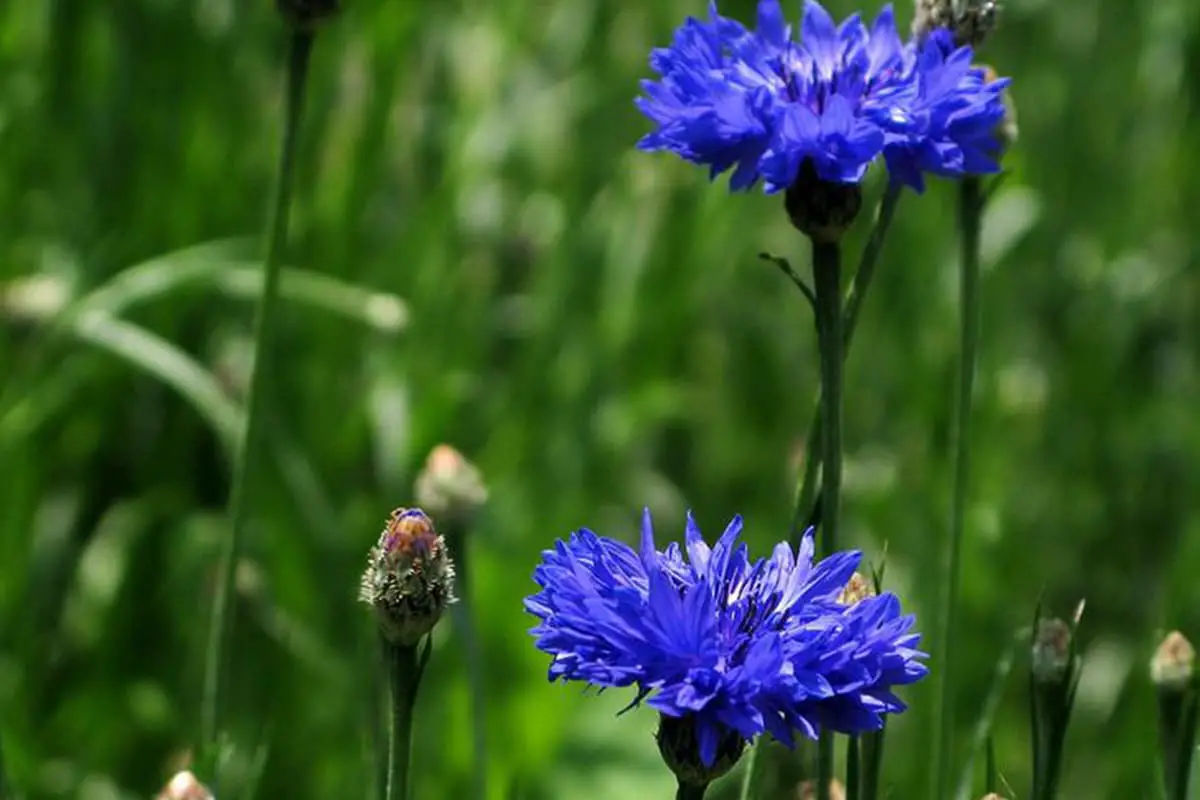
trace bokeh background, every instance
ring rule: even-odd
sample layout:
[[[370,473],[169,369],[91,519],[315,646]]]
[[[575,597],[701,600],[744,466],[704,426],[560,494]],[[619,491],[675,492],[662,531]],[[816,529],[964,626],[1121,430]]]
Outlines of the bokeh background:
[[[411,502],[413,480],[431,446],[450,441],[484,469],[493,499],[470,538],[471,594],[486,656],[490,797],[519,799],[668,797],[672,786],[652,744],[653,713],[614,716],[629,698],[548,685],[521,607],[539,551],[580,525],[628,538],[642,506],[653,508],[662,536],[679,533],[688,507],[714,536],[735,512],[746,515],[751,545],[763,554],[788,526],[792,481],[816,388],[815,336],[803,299],[756,253],[768,249],[807,269],[806,243],[788,226],[778,198],[732,196],[698,169],[632,147],[648,126],[631,105],[650,50],[702,2],[356,0],[318,39],[288,262],[294,268],[271,385],[267,467],[257,476],[252,536],[238,582],[232,771],[257,777],[258,797],[348,798],[369,796],[377,684],[371,616],[354,598],[365,556],[391,507]],[[266,0],[49,0],[0,5],[0,734],[10,780],[29,798],[146,798],[154,793],[197,740],[201,658],[229,476],[226,446],[245,388],[258,242],[276,150],[284,34]],[[1010,645],[1039,602],[1062,616],[1087,597],[1081,636],[1086,665],[1068,744],[1064,798],[1151,797],[1155,770],[1153,700],[1145,669],[1155,641],[1169,628],[1198,633],[1200,424],[1197,343],[1200,294],[1200,6],[1189,0],[1011,0],[982,57],[1013,78],[1021,135],[985,223],[985,310],[959,635],[958,762],[966,761],[981,713],[995,699],[998,766],[1020,795],[1029,782],[1025,650]],[[886,546],[889,584],[932,630],[939,549],[949,516],[949,428],[957,331],[953,185],[904,197],[848,363],[846,537],[878,561]],[[418,713],[418,798],[471,797],[471,735],[461,644],[443,625]],[[893,798],[925,798],[933,684],[908,691],[914,707],[891,727],[885,767]],[[752,20],[753,2],[727,0],[726,13]]]

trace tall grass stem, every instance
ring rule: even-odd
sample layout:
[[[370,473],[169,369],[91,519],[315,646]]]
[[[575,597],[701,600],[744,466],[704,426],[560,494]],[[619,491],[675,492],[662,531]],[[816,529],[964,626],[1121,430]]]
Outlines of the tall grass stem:
[[[968,176],[960,182],[958,217],[960,232],[960,345],[953,434],[953,482],[951,519],[944,546],[941,584],[944,593],[939,608],[935,660],[936,690],[932,763],[934,798],[944,798],[950,787],[951,761],[950,751],[954,725],[954,686],[951,666],[953,629],[959,592],[961,551],[970,476],[970,423],[981,320],[980,285],[980,236],[984,203],[981,179]]]
[[[311,30],[292,30],[288,50],[285,108],[278,167],[269,218],[262,278],[262,291],[258,302],[254,336],[253,364],[246,402],[246,417],[234,456],[233,475],[228,509],[229,527],[220,556],[218,581],[214,598],[204,668],[201,723],[201,733],[206,762],[215,766],[215,750],[223,722],[225,685],[229,669],[232,606],[236,571],[243,545],[250,514],[251,483],[259,474],[265,453],[260,441],[265,409],[265,388],[278,305],[282,256],[286,245],[295,160],[314,34]]]

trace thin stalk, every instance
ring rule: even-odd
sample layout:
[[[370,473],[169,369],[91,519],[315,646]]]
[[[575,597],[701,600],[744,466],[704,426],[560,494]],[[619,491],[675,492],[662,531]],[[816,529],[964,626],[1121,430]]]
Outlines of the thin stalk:
[[[862,763],[861,758],[862,753],[860,745],[861,741],[859,736],[852,735],[847,738],[846,771],[845,794],[846,800],[860,800],[862,783],[861,778]]]
[[[1160,690],[1158,700],[1162,758],[1162,772],[1166,800],[1189,800],[1189,782],[1195,745],[1198,704],[1197,694],[1194,685],[1183,689]]]
[[[294,30],[291,35],[287,67],[285,113],[279,159],[263,264],[263,287],[258,303],[255,327],[253,366],[246,403],[246,419],[234,457],[233,475],[228,510],[230,525],[220,556],[218,584],[214,599],[205,661],[201,722],[202,746],[206,749],[208,762],[215,765],[215,749],[222,722],[224,684],[228,668],[232,597],[234,590],[234,578],[249,519],[250,482],[259,474],[265,452],[260,441],[265,407],[265,386],[278,302],[282,255],[286,244],[295,159],[314,33],[308,30]]]
[[[471,602],[468,539],[464,525],[455,523],[447,525],[446,536],[450,551],[456,558],[456,586],[459,600],[450,607],[451,618],[455,630],[462,640],[471,709],[474,764],[475,796],[479,798],[487,798],[486,710],[485,663],[480,639],[472,613],[473,606]]]
[[[823,417],[821,494],[820,555],[825,558],[836,552],[838,544],[842,459],[842,420],[843,321],[841,303],[840,249],[838,244],[813,241],[813,266],[821,382],[821,408]],[[823,732],[818,740],[817,787],[817,800],[829,800],[830,782],[833,778],[834,756],[833,734]]]
[[[8,783],[3,751],[2,738],[0,738],[0,800],[9,800],[11,795]]]
[[[900,184],[889,182],[879,207],[874,225],[860,258],[843,314],[842,339],[842,355],[844,360],[851,343],[866,295],[872,281],[886,235],[889,229],[903,188]],[[792,538],[797,541],[804,531],[803,524],[815,503],[821,457],[819,450],[822,434],[822,401],[818,400],[817,408],[812,418],[806,438],[804,454],[804,471],[797,489],[792,522]]]
[[[675,796],[676,800],[703,800],[707,791],[708,786],[685,783],[679,780]]]
[[[390,717],[387,767],[386,800],[408,800],[410,793],[410,770],[413,724],[413,713],[420,677],[416,646],[410,645],[396,645],[383,641],[383,647],[390,690]]]
[[[956,607],[959,592],[961,551],[970,472],[970,421],[980,328],[981,307],[979,288],[980,235],[983,209],[981,181],[976,177],[966,177],[960,183],[959,216],[961,252],[960,257],[960,338],[957,391],[955,404],[953,493],[951,519],[946,543],[941,584],[945,591],[939,617],[936,658],[937,688],[932,758],[935,798],[944,797],[949,788],[951,767],[949,754],[953,732],[953,684],[950,658]]]
[[[880,793],[883,754],[886,730],[886,726],[877,731],[865,734],[861,737],[861,758],[863,769],[862,787],[860,796],[862,800],[878,800]]]

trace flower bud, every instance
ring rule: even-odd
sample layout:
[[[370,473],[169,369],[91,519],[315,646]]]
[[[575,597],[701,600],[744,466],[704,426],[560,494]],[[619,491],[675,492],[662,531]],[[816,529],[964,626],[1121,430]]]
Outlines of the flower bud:
[[[431,451],[415,483],[415,494],[418,504],[436,517],[444,524],[459,526],[465,525],[487,501],[488,493],[479,470],[456,449],[446,444],[440,444]]]
[[[340,0],[276,0],[276,5],[279,12],[285,19],[298,28],[310,29],[336,14],[340,9]]]
[[[1178,691],[1183,689],[1193,682],[1196,653],[1189,641],[1179,631],[1172,631],[1158,647],[1150,665],[1151,677],[1154,684],[1161,689]]]
[[[1032,797],[1055,797],[1060,779],[1064,740],[1072,713],[1080,673],[1081,660],[1077,653],[1074,638],[1083,610],[1080,602],[1070,624],[1058,618],[1042,618],[1038,613],[1031,650],[1031,704],[1034,748]]]
[[[214,800],[213,794],[190,772],[185,770],[177,773],[160,793],[156,796],[156,800]]]
[[[1002,796],[994,792],[991,792],[981,798],[981,800],[1006,800]]]
[[[812,780],[808,780],[803,782],[797,787],[796,800],[816,800],[817,794],[817,782]],[[829,789],[829,796],[830,800],[845,800],[846,796],[845,789],[841,783],[836,779],[831,779]]]
[[[1033,676],[1036,682],[1048,684],[1062,682],[1070,666],[1071,656],[1071,629],[1063,620],[1055,618],[1039,620],[1031,654]]]
[[[435,530],[432,520],[419,508],[399,508],[392,512],[375,547],[371,549],[360,587],[360,599],[374,607],[384,637],[389,643],[407,646],[415,644],[436,625],[447,605],[454,602],[454,567],[444,540]]]
[[[661,756],[681,784],[704,787],[729,772],[740,758],[746,745],[746,740],[733,731],[726,731],[718,743],[715,756],[711,764],[706,764],[700,753],[699,740],[693,718],[689,715],[676,717],[660,714],[656,738]]]
[[[810,237],[815,243],[836,244],[856,218],[862,206],[862,190],[858,183],[837,183],[823,180],[818,175],[810,159],[806,159],[801,166],[796,180],[787,190],[785,196],[785,208],[793,225],[802,233]]]
[[[1150,666],[1151,679],[1155,685],[1157,694],[1160,760],[1165,797],[1188,797],[1196,737],[1197,719],[1200,714],[1200,698],[1194,674],[1195,651],[1189,641],[1179,632],[1174,631],[1167,635],[1157,649]]]
[[[838,597],[838,602],[847,606],[855,605],[859,602],[876,594],[871,584],[859,573],[855,572],[841,592]]]

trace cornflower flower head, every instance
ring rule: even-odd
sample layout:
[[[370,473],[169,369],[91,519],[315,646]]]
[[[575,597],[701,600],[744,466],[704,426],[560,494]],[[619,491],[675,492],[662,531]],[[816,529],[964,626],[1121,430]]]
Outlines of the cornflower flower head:
[[[730,753],[730,738],[746,740],[765,732],[791,747],[795,731],[814,739],[822,727],[845,733],[879,729],[883,715],[905,709],[891,688],[916,681],[927,673],[910,616],[903,616],[894,594],[866,597],[848,606],[838,600],[862,557],[858,552],[841,552],[814,564],[812,531],[807,532],[797,553],[786,543],[777,544],[769,558],[752,561],[739,539],[743,520],[735,516],[715,546],[709,548],[689,513],[683,547],[673,543],[658,551],[648,510],[644,515],[639,550],[583,528],[545,552],[533,576],[541,591],[526,599],[526,609],[541,621],[532,631],[538,648],[551,655],[550,680],[579,680],[598,687],[637,687],[633,706],[644,701],[667,719],[685,720],[695,732],[696,752],[703,766],[713,767],[719,752]]]
[[[673,152],[688,161],[709,166],[713,178],[731,169],[730,190],[747,190],[762,180],[767,194],[791,188],[808,162],[819,180],[836,184],[859,183],[874,159],[887,152],[894,179],[922,191],[921,170],[942,175],[997,171],[995,162],[979,155],[999,152],[993,129],[1004,113],[1002,91],[1007,81],[985,82],[982,70],[971,67],[971,48],[953,48],[953,37],[933,36],[905,44],[899,36],[891,7],[886,5],[869,28],[856,13],[838,25],[816,0],[805,0],[800,39],[794,39],[778,0],[760,0],[755,30],[720,15],[713,1],[707,22],[690,17],[676,32],[672,46],[653,50],[649,63],[661,78],[642,82],[644,94],[635,104],[657,127],[639,142],[640,150]],[[976,133],[987,128],[991,140]]]

